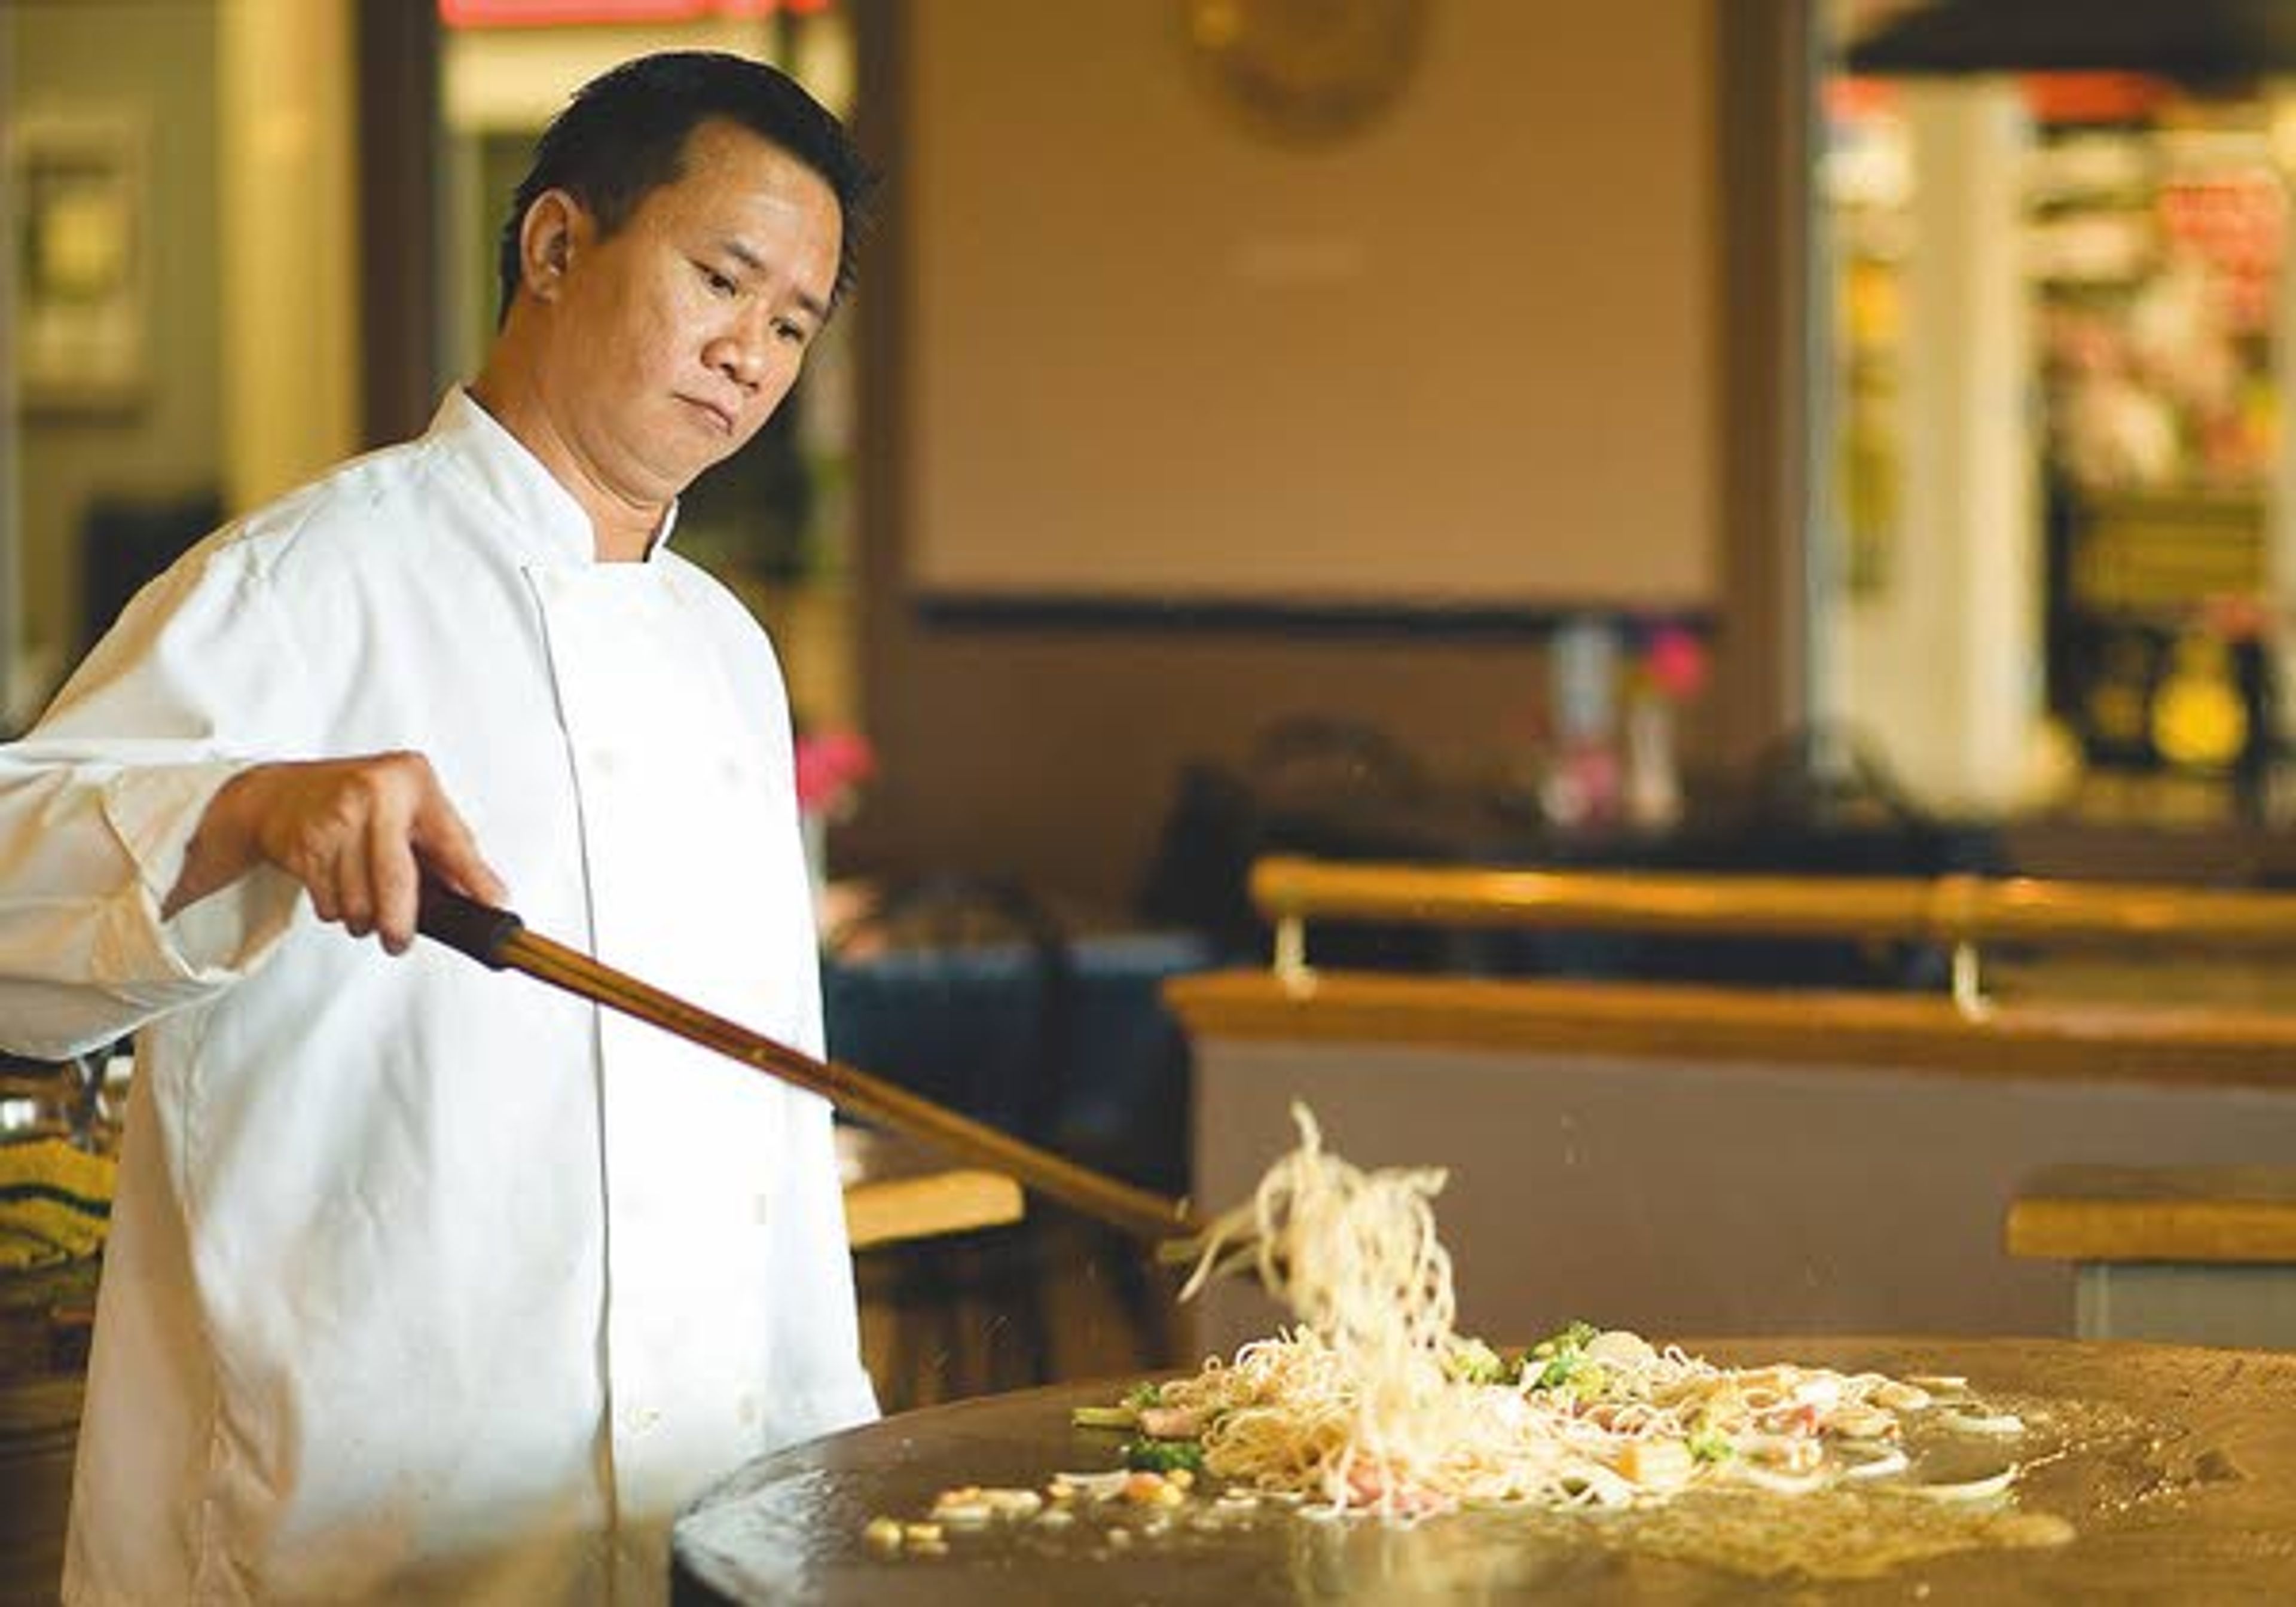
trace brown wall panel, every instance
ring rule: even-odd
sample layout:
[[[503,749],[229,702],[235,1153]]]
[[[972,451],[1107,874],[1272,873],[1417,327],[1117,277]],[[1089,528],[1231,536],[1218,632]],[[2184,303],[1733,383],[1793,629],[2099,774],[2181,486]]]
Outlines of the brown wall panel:
[[[1714,57],[1706,0],[1621,7],[1480,1],[1424,5],[1424,37],[1389,114],[1348,136],[1305,146],[1254,133],[1185,48],[1186,8],[1161,0],[978,0],[908,9],[907,252],[911,583],[927,591],[1693,607],[1712,595],[1709,327],[1705,305]],[[1294,23],[1308,53],[1341,53],[1318,29]]]
[[[1240,758],[1268,721],[1307,710],[1382,725],[1441,771],[1486,775],[1528,759],[1548,686],[1537,628],[1460,629],[1453,608],[1546,609],[1626,594],[1579,565],[1652,552],[1642,600],[1692,601],[1716,624],[1724,657],[1772,643],[1770,575],[1743,618],[1724,533],[1776,535],[1775,499],[1739,518],[1724,508],[1776,488],[1725,475],[1722,414],[1771,354],[1718,336],[1724,232],[1731,224],[1715,127],[1730,102],[1710,0],[1605,8],[1476,0],[1437,5],[1421,81],[1390,119],[1333,154],[1274,153],[1252,149],[1184,77],[1173,35],[1178,5],[937,5],[863,4],[863,135],[890,181],[858,303],[865,355],[862,698],[883,771],[832,853],[844,869],[897,872],[938,865],[1017,871],[1041,888],[1114,909],[1130,896],[1183,761]],[[1346,353],[1349,320],[1265,348],[1241,326],[1222,327],[1194,392],[1206,406],[1230,406],[1242,381],[1263,408],[1328,421],[1308,461],[1286,452],[1242,473],[1163,468],[1171,493],[1144,501],[1140,477],[1170,446],[1168,402],[1111,382],[1077,389],[1100,340],[1137,341],[1124,326],[1142,286],[1078,242],[1086,203],[1152,232],[1157,210],[1127,203],[1112,160],[1168,160],[1241,188],[1220,203],[1232,226],[1272,195],[1269,228],[1324,241],[1425,186],[1447,185],[1447,221],[1514,233],[1475,261],[1449,230],[1425,240],[1401,318],[1442,362],[1414,382],[1432,390],[1454,361],[1493,394],[1480,454],[1505,449],[1528,485],[1522,535],[1546,545],[1489,556],[1476,578],[1413,586],[1439,568],[1376,573],[1427,548],[1423,532],[1366,512],[1370,564],[1328,584],[1317,543],[1263,517],[1296,478],[1397,457],[1398,390],[1343,408],[1316,348]],[[1091,83],[1144,75],[1122,131],[1103,128],[1091,184],[1060,124],[1031,125],[1005,142],[943,122],[1013,117],[1071,71]],[[1033,521],[1038,550],[1018,554],[952,527],[994,497],[965,457],[1047,475],[1059,496],[1107,513],[1087,532]],[[1606,275],[1641,312],[1570,328],[1559,291],[1528,328],[1512,316],[1463,319],[1459,304],[1517,268],[1584,285]],[[1251,504],[1244,568],[1180,565],[1152,527],[1202,511],[1204,486]],[[1610,173],[1640,249],[1593,227],[1558,233],[1538,199],[1539,179],[1558,171]],[[1407,605],[1379,629],[1273,616],[1205,625],[1189,604],[1241,590],[1270,601]],[[1136,611],[1117,621],[1045,612],[951,619],[931,606],[949,591],[1128,597]],[[1450,127],[1411,154],[1397,144],[1462,76],[1488,138]],[[993,194],[998,154],[1046,213],[1041,227],[997,234],[1013,198]],[[1694,764],[1720,750],[1725,710],[1712,699],[1690,712],[1683,738]],[[1775,728],[1767,706],[1733,724],[1732,754]],[[1335,175],[1360,161],[1378,175],[1340,210]],[[1729,28],[1779,29],[1776,4],[1732,10]],[[1658,515],[1620,517],[1622,472]],[[1596,452],[1559,422],[1615,433],[1617,447]],[[1776,693],[1771,665],[1740,681],[1767,705]],[[960,306],[951,272],[988,299]],[[1664,188],[1635,187],[1650,167],[1668,174]],[[1768,449],[1751,424],[1729,439]],[[1741,300],[1775,288],[1740,282]]]

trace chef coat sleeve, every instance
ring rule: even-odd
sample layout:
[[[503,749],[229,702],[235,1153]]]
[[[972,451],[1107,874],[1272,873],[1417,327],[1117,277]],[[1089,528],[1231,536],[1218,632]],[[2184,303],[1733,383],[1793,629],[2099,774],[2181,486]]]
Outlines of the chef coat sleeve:
[[[308,725],[297,692],[308,680],[261,570],[236,544],[213,537],[140,594],[23,742],[0,747],[0,1049],[57,1059],[114,1041],[160,1013],[217,995],[258,964],[291,923],[300,889],[281,872],[266,867],[163,921],[160,907],[180,875],[189,841],[215,793],[247,763],[296,755]]]

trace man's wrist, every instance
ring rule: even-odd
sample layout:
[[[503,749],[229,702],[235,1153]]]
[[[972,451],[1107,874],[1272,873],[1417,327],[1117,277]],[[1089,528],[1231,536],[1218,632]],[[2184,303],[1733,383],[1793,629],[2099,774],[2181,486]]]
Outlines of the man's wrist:
[[[211,797],[185,849],[182,871],[162,904],[161,918],[170,919],[188,906],[236,881],[254,869],[257,862],[248,798],[263,767],[257,765],[233,776]]]

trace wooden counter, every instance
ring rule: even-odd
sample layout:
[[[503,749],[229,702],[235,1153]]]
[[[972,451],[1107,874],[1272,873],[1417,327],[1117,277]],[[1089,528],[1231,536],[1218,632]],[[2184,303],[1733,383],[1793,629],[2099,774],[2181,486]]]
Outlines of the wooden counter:
[[[2075,1268],[2075,1329],[2085,1339],[2172,1339],[2190,1342],[2296,1349],[2296,1169],[2289,1167],[2088,1166],[2052,1167],[2025,1181],[2008,1213],[2005,1242],[2012,1256],[2066,1261]]]
[[[2072,1266],[2006,1254],[2002,1225],[2022,1181],[2052,1164],[2262,1166],[2296,1157],[2296,1011],[2161,1002],[2157,957],[2181,951],[2270,955],[2296,947],[2296,898],[1943,879],[1938,884],[1472,872],[1291,863],[1262,866],[1254,890],[1280,932],[1275,967],[1179,979],[1167,988],[1195,1050],[1195,1196],[1213,1208],[1243,1196],[1292,1138],[1292,1102],[1312,1107],[1332,1148],[1360,1164],[1447,1165],[1451,1182],[1436,1207],[1455,1261],[1464,1326],[1490,1333],[1543,1332],[1573,1316],[1662,1332],[1726,1332],[1786,1326],[1866,1332],[2063,1334],[2074,1331]],[[1653,922],[1669,931],[1796,932],[1944,942],[1966,950],[1956,992],[1852,992],[1336,971],[1316,967],[1307,923],[1343,918],[1487,926]],[[2119,996],[2008,997],[1988,990],[1989,946],[2011,940],[2020,948],[2103,946],[2122,971]],[[1224,1287],[1204,1300],[1199,1339],[1218,1349],[1266,1327],[1275,1316],[1250,1291]]]
[[[2025,1183],[2007,1220],[2008,1246],[2013,1254],[2079,1261],[2165,1262],[2206,1264],[2296,1264],[2296,1169],[2285,1167],[2217,1168],[2066,1166],[2049,1168]]]
[[[2296,1088],[2296,1014],[2152,1005],[2000,1002],[1972,1016],[1943,995],[1802,992],[1652,984],[1456,978],[1319,971],[1292,976],[1251,970],[1177,979],[1166,993],[1193,1039],[1376,1043],[1510,1053],[1528,1049],[1763,1063],[1885,1067],[1967,1075]]]
[[[1016,1180],[1000,1172],[957,1164],[916,1141],[840,1121],[836,1135],[849,1241],[855,1252],[1018,1222],[1025,1213],[1022,1192]]]

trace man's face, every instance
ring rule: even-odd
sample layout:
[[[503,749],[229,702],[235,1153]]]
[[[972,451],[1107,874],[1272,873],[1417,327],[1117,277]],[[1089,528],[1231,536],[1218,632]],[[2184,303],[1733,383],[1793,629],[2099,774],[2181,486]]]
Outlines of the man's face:
[[[545,383],[557,427],[602,487],[637,505],[665,503],[750,439],[794,383],[809,345],[827,317],[839,264],[842,221],[835,194],[821,177],[786,152],[736,125],[709,121],[688,136],[680,178],[649,193],[619,231],[602,240],[587,211],[574,210],[564,268],[556,284]]]

